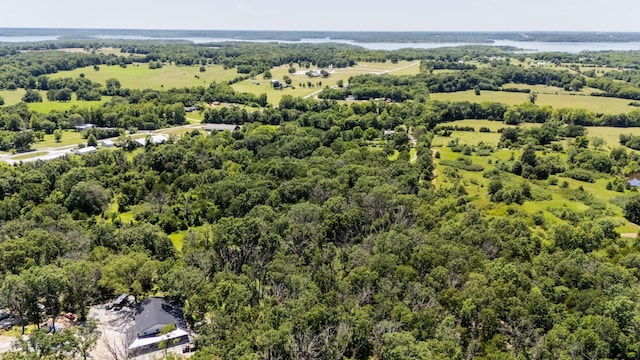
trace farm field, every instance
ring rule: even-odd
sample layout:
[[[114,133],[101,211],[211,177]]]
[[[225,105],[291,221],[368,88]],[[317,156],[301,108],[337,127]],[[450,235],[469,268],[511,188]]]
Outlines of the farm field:
[[[550,106],[554,108],[582,108],[596,113],[613,114],[627,113],[638,108],[627,105],[631,101],[623,99],[565,94],[551,94],[539,92],[537,98],[536,105],[541,106]],[[450,93],[436,93],[430,94],[430,98],[434,100],[447,101],[466,101],[479,103],[486,102],[500,102],[509,105],[518,105],[529,101],[529,94],[525,93],[517,93],[497,91],[481,91],[481,95],[476,95],[472,89],[467,91]]]
[[[94,70],[91,66],[52,74],[51,78],[77,77],[83,74],[92,81],[104,84],[108,79],[114,78],[119,80],[123,87],[138,89],[160,89],[176,87],[207,86],[213,81],[226,82],[240,76],[235,69],[225,69],[221,66],[215,65],[206,67],[206,72],[201,73],[198,66],[186,66],[166,65],[159,69],[149,69],[146,64],[133,64],[124,68],[117,66],[101,66],[99,71]],[[262,75],[233,84],[233,88],[238,91],[257,94],[266,93],[270,103],[277,104],[284,94],[295,96],[306,96],[310,95],[326,86],[335,86],[339,80],[348,81],[349,77],[358,75],[374,73],[374,74],[391,73],[395,75],[402,75],[417,74],[419,70],[419,62],[412,62],[402,61],[394,64],[390,62],[380,63],[362,62],[353,67],[341,69],[333,69],[330,78],[308,78],[301,69],[298,73],[292,75],[288,74],[288,66],[286,65],[271,69],[272,79],[283,80],[283,76],[287,75],[292,78],[292,88],[277,90],[273,89],[269,80],[263,79]],[[4,98],[8,104],[19,102],[22,94]],[[312,82],[313,87],[306,87],[308,81]],[[305,87],[299,87],[301,83],[305,83]]]
[[[480,142],[496,145],[500,138],[500,134],[496,132],[501,128],[514,127],[537,127],[541,124],[529,123],[525,123],[518,125],[508,125],[503,122],[498,121],[467,119],[445,123],[442,125],[451,126],[470,126],[475,128],[476,132],[453,131],[450,137],[435,136],[433,146],[444,146],[452,139],[458,138],[460,142],[472,145],[476,145]],[[605,147],[611,148],[619,146],[619,138],[621,134],[631,134],[636,136],[640,136],[640,128],[599,127],[585,127],[587,131],[586,137],[600,137],[606,142]],[[482,127],[486,127],[490,129],[492,133],[482,133],[478,131]],[[629,151],[635,151],[631,149],[626,149]]]
[[[68,110],[75,106],[80,107],[98,107],[112,98],[109,96],[103,96],[100,101],[91,101],[77,100],[75,93],[73,96],[73,100],[66,102],[51,101],[47,100],[46,95],[47,92],[40,90],[43,101],[38,103],[28,103],[27,105],[30,110],[42,113],[48,113],[53,110],[62,111]],[[5,106],[13,105],[20,102],[25,93],[25,89],[20,89],[16,90],[4,90],[0,91],[0,95],[5,99]]]
[[[212,81],[222,82],[226,82],[240,76],[235,69],[229,69],[225,70],[222,66],[214,65],[206,66],[206,72],[199,72],[200,66],[188,66],[166,65],[159,69],[149,69],[147,64],[139,63],[129,64],[126,68],[115,65],[113,66],[101,66],[99,71],[94,70],[93,67],[87,67],[76,69],[72,71],[65,71],[50,75],[53,78],[59,78],[70,77],[75,78],[82,74],[92,81],[105,85],[106,80],[114,78],[119,80],[122,87],[136,89],[163,89],[200,86],[208,86]]]
[[[302,97],[309,96],[319,91],[326,86],[336,86],[339,79],[346,83],[351,76],[366,74],[377,74],[390,73],[396,75],[418,74],[419,70],[419,62],[409,62],[403,61],[396,64],[390,62],[382,63],[360,63],[353,67],[347,68],[333,69],[331,75],[327,78],[310,78],[304,74],[307,70],[300,70],[292,75],[288,73],[289,66],[285,65],[271,69],[272,79],[263,79],[262,75],[233,84],[232,86],[236,91],[257,94],[266,93],[268,102],[272,104],[278,104],[283,95],[287,95],[298,96]],[[292,87],[279,90],[274,89],[270,84],[270,80],[277,80],[282,81],[285,75],[289,76],[292,80]],[[306,86],[307,82],[311,82],[313,87]],[[300,84],[306,84],[301,88]]]

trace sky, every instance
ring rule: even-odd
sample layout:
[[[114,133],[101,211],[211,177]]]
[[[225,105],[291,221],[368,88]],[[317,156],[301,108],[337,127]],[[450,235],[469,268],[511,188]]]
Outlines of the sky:
[[[611,31],[640,32],[640,22],[636,21],[640,10],[640,1],[630,0],[610,0],[606,1],[584,0],[437,0],[350,0],[295,1],[273,0],[112,0],[102,2],[82,0],[43,0],[15,1],[5,0],[0,13],[0,27],[29,27],[164,29],[239,30],[315,30],[338,31]]]

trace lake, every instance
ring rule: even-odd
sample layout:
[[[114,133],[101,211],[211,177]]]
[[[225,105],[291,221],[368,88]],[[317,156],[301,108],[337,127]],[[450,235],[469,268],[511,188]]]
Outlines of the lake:
[[[392,42],[358,42],[346,39],[316,38],[305,38],[295,41],[269,40],[250,40],[227,38],[199,37],[153,37],[133,35],[95,35],[94,38],[101,39],[146,40],[173,40],[190,41],[197,44],[220,42],[249,42],[270,43],[268,42],[297,44],[308,43],[337,43],[354,45],[373,50],[384,50],[391,51],[406,48],[429,49],[470,45],[482,45],[509,46],[518,48],[530,52],[560,52],[577,53],[583,51],[601,51],[612,50],[619,51],[640,50],[640,42],[555,42],[496,40],[491,43],[470,43],[458,42],[440,43],[418,42],[414,43]],[[58,39],[58,36],[0,36],[0,42],[25,42],[52,41]]]

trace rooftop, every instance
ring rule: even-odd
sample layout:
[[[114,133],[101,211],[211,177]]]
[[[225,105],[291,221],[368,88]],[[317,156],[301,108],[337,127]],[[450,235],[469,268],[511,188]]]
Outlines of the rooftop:
[[[224,124],[210,123],[204,125],[203,129],[207,131],[214,131],[212,130],[219,131],[231,131],[231,132],[235,131],[240,128],[241,128],[241,126],[236,124]]]
[[[135,315],[135,328],[136,334],[142,333],[147,329],[159,324],[175,324],[178,329],[186,330],[186,325],[183,317],[182,310],[178,307],[173,306],[163,298],[156,297],[152,297],[143,301],[138,308]]]

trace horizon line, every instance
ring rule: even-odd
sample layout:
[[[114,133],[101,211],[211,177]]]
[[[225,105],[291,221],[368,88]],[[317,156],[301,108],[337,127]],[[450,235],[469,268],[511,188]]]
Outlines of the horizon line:
[[[307,29],[303,30],[287,29],[221,29],[191,28],[132,28],[124,27],[120,28],[98,27],[50,27],[26,26],[12,27],[0,26],[0,30],[81,30],[102,31],[100,30],[117,31],[209,31],[232,32],[313,32],[356,33],[474,33],[478,34],[487,33],[558,33],[581,34],[640,34],[640,31],[602,30],[325,30],[313,30]]]

